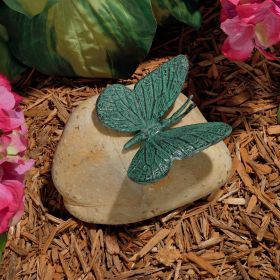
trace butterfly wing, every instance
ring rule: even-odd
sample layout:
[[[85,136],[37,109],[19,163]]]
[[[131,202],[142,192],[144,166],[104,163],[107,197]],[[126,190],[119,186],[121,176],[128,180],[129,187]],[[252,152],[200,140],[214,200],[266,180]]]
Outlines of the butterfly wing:
[[[166,176],[171,166],[173,160],[189,157],[205,149],[210,146],[219,142],[230,134],[232,129],[229,125],[219,122],[211,122],[209,123],[195,124],[171,129],[163,131],[148,139],[140,148],[134,157],[128,169],[128,176],[134,181],[138,183],[152,183]]]
[[[99,96],[96,103],[96,107],[97,115],[101,122],[106,126],[110,128],[114,129],[118,131],[129,132],[134,132],[143,129],[145,126],[145,122],[143,118],[139,109],[139,105],[136,100],[135,95],[131,90],[124,86],[119,84],[115,84],[105,89]]]
[[[154,182],[163,177],[167,174],[171,166],[171,162],[167,154],[164,154],[158,146],[154,139],[147,139],[142,145],[132,160],[128,170],[128,177],[134,181],[141,184],[149,183]]]
[[[175,101],[180,93],[182,89],[183,85],[185,81],[188,69],[188,61],[185,55],[179,55],[174,58],[164,63],[159,67],[155,70],[150,73],[143,78],[136,84],[134,89],[137,100],[141,114],[144,120],[148,123],[151,121],[158,121],[169,109]]]
[[[133,92],[123,85],[115,84],[105,89],[100,95],[96,103],[97,114],[102,123],[108,127],[112,128],[119,131],[129,132],[133,132],[144,129],[151,124],[156,123],[165,114],[175,101],[181,90],[187,74],[188,66],[187,58],[183,55],[180,55],[163,64],[158,68],[147,75],[136,84]]]

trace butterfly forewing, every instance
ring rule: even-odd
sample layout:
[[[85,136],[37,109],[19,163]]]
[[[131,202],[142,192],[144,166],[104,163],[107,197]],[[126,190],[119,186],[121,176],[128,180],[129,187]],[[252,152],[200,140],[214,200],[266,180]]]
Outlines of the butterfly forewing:
[[[214,122],[210,123],[196,124],[175,128],[160,132],[144,143],[134,157],[128,170],[128,176],[133,180],[139,183],[150,183],[160,179],[167,174],[171,166],[173,160],[178,159],[182,159],[193,155],[220,141],[226,137],[231,133],[231,127],[224,123]],[[152,154],[147,156],[147,153]]]
[[[105,89],[99,97],[96,104],[96,108],[98,117],[104,125],[111,128],[119,131],[132,132],[143,129],[145,126],[145,122],[141,114],[139,109],[139,105],[136,100],[135,95],[132,91],[123,85],[115,84]]]
[[[188,63],[187,58],[183,55],[179,55],[165,63],[155,70],[147,75],[136,84],[134,91],[132,91],[123,85],[115,84],[105,89],[98,98],[96,107],[98,116],[102,123],[108,127],[112,128],[119,131],[132,132],[142,130],[155,123],[164,115],[173,104],[180,93],[185,80],[188,68]]]
[[[173,104],[180,93],[187,75],[188,67],[188,63],[187,58],[183,55],[179,55],[174,58],[163,64],[158,68],[141,79],[136,85],[134,90],[137,101],[142,117],[145,121],[147,123],[158,121],[169,109]]]

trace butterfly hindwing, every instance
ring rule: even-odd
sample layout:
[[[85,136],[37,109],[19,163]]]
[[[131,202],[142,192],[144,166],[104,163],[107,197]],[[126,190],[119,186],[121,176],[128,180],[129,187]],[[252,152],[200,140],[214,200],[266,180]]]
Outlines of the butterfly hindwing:
[[[128,170],[128,176],[133,180],[139,183],[151,183],[156,181],[167,175],[173,160],[189,157],[207,148],[212,145],[217,143],[226,137],[231,133],[231,127],[225,123],[217,122],[211,122],[209,123],[195,124],[171,129],[160,132],[144,143],[134,157]]]
[[[153,140],[148,139],[143,143],[138,151],[132,160],[128,170],[128,177],[134,181],[138,183],[150,183],[155,181],[161,178],[167,174],[171,166],[171,161],[165,159],[169,157],[166,155],[162,155],[161,151]]]
[[[232,130],[231,126],[222,122],[210,122],[208,123],[203,123],[190,125],[174,128],[158,133],[155,138],[156,142],[160,147],[164,147],[165,151],[169,154],[171,160],[178,159],[182,159],[186,157],[189,157],[219,142],[225,138],[225,137],[229,136]]]
[[[135,95],[131,90],[124,86],[119,84],[115,84],[105,89],[99,97],[96,104],[96,108],[98,117],[103,124],[111,128],[119,131],[130,132],[134,132],[142,129],[145,127],[145,123],[140,113],[139,109],[139,105],[136,100]]]
[[[187,73],[188,69],[188,61],[185,55],[179,55],[174,58],[163,64],[155,70],[150,73],[140,80],[135,86],[134,90],[136,98],[140,108],[142,117],[147,123],[151,121],[158,121],[169,109],[173,104],[177,98],[181,91],[186,78]]]

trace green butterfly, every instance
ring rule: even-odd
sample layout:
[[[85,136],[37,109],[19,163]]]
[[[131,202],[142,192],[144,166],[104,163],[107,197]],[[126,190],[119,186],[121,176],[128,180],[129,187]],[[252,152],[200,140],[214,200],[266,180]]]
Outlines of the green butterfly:
[[[115,84],[105,89],[98,98],[96,105],[97,114],[100,121],[106,126],[115,130],[123,132],[133,132],[137,134],[123,146],[125,150],[136,144],[142,142],[128,169],[128,177],[138,183],[152,183],[166,176],[170,169],[174,159],[179,160],[193,155],[220,141],[226,137],[231,133],[231,126],[221,122],[203,123],[174,128],[169,128],[176,123],[177,123],[195,107],[190,98],[169,118],[165,119],[163,117],[169,110],[179,95],[183,86],[188,70],[188,61],[185,55],[178,55],[147,75],[136,84],[133,91],[124,86],[119,84]]]

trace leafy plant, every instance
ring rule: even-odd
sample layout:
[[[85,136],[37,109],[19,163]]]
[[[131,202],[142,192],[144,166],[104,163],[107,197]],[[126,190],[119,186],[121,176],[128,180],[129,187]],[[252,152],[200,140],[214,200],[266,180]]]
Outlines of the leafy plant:
[[[24,65],[35,68],[43,73],[53,75],[93,77],[127,77],[131,75],[139,64],[149,52],[157,27],[157,20],[162,23],[169,19],[174,18],[195,27],[199,27],[201,19],[198,9],[198,0],[124,0],[120,1],[102,0],[69,1],[65,0],[39,0],[35,1],[21,0],[4,0],[0,5],[0,21],[7,30],[9,38],[8,47],[13,56]],[[1,71],[7,74],[9,65],[5,64]]]
[[[0,67],[0,73],[5,73],[8,78],[10,79],[14,78],[20,74],[20,73],[26,69],[26,66],[23,65],[13,57],[7,45],[8,38],[5,27],[1,25],[0,26],[0,62],[1,60]]]
[[[198,9],[199,5],[199,0],[172,0],[174,1],[166,0],[152,0],[152,4],[153,10],[157,20],[158,24],[163,25],[169,22],[170,18],[174,18],[177,20],[187,24],[196,28],[199,28],[201,24],[201,15]]]

